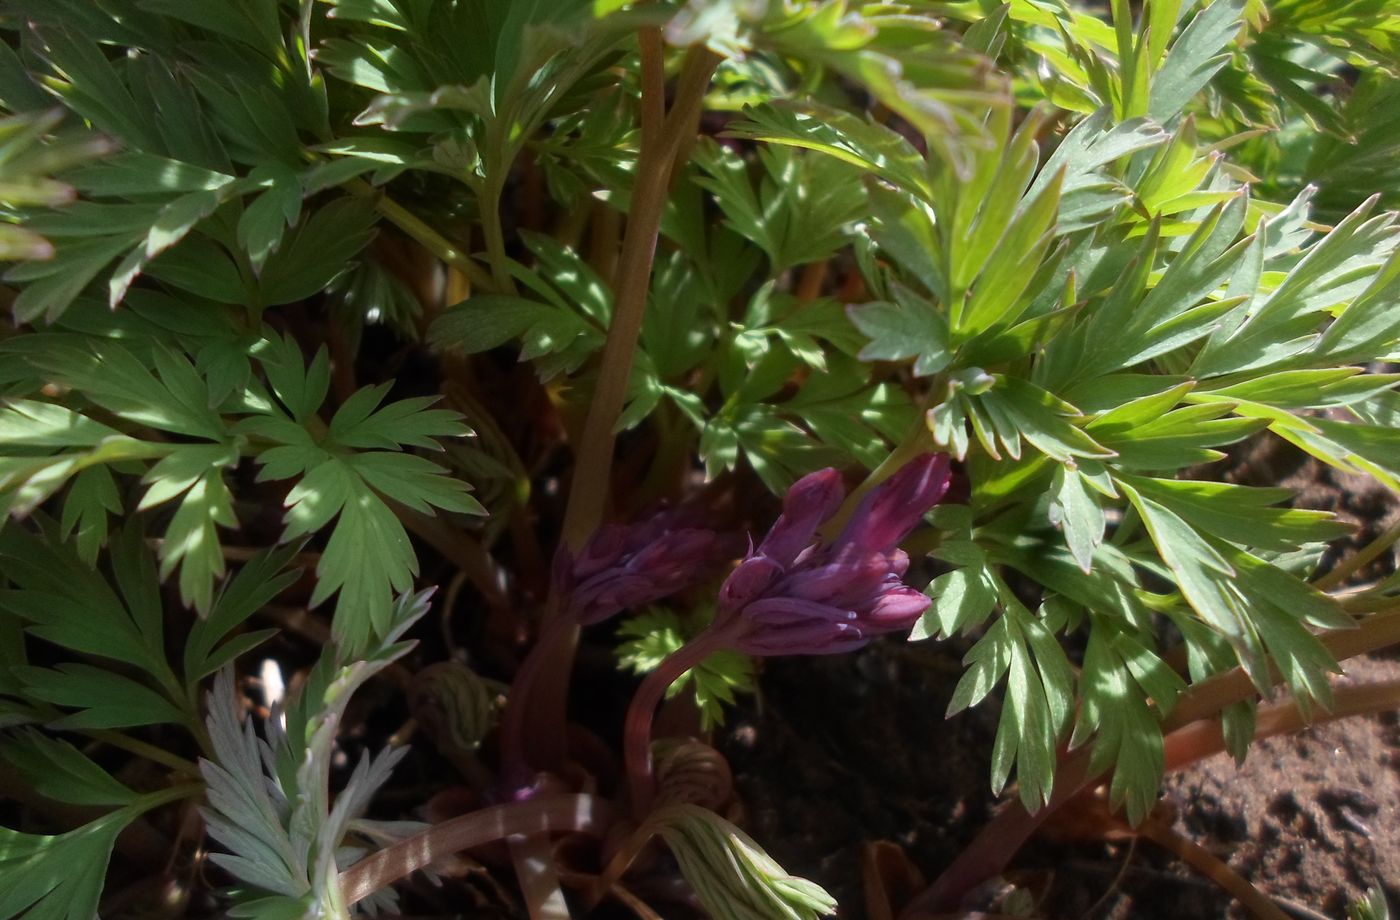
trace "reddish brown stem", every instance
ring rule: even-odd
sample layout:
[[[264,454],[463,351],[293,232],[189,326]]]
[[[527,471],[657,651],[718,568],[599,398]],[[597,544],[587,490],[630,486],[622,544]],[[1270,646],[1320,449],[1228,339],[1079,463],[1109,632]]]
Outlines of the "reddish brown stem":
[[[1258,711],[1253,741],[1298,731],[1309,725],[1319,725],[1356,715],[1382,712],[1400,708],[1400,680],[1334,688],[1332,705],[1327,711],[1317,713],[1310,719],[1305,717],[1296,700],[1292,699],[1262,708]],[[1214,719],[1203,719],[1180,728],[1165,738],[1165,769],[1169,772],[1181,769],[1203,759],[1226,751],[1221,723]]]
[[[659,130],[644,131],[625,235],[617,268],[613,314],[600,364],[600,372],[578,447],[562,531],[564,546],[578,553],[601,522],[609,493],[616,422],[623,406],[650,285],[651,269],[666,199],[669,179],[686,134],[696,131],[706,89],[719,58],[698,47],[689,53],[677,86],[674,104]],[[539,767],[558,769],[564,760],[564,728],[568,683],[578,634],[576,626],[551,648],[542,671],[548,678],[531,691],[532,718],[538,729],[531,748]],[[655,122],[658,98],[664,100],[664,73],[653,63],[643,62],[643,122]],[[658,58],[661,52],[659,32],[644,28],[640,37],[644,59]]]
[[[519,883],[524,896],[528,916],[533,920],[568,920],[570,914],[563,896],[553,859],[553,850],[548,836],[542,833],[511,837],[508,842],[509,850]]]
[[[1153,818],[1147,818],[1138,829],[1138,833],[1166,849],[1236,898],[1256,917],[1262,920],[1290,920],[1289,915],[1224,862],[1197,844],[1183,837],[1163,823]]]
[[[666,116],[664,84],[665,80],[664,46],[659,28],[642,28],[638,34],[641,71],[640,77],[643,90],[640,109],[640,123],[643,146],[660,144]]]
[[[614,311],[600,364],[600,373],[576,456],[576,462],[563,529],[565,543],[577,552],[599,524],[606,504],[616,422],[623,406],[650,285],[651,270],[671,173],[685,134],[695,132],[704,95],[718,58],[704,49],[691,51],[677,86],[674,106],[661,123],[659,107],[665,103],[659,31],[648,27],[639,33],[643,58],[643,137],[626,229],[616,273]]]
[[[1252,698],[1257,691],[1248,675],[1240,667],[1213,676],[1191,686],[1179,699],[1170,716],[1163,720],[1163,732],[1168,733],[1191,722],[1216,715],[1227,706]],[[1374,651],[1400,642],[1400,612],[1387,612],[1366,617],[1355,629],[1337,630],[1321,634],[1317,637],[1338,662],[1367,652]],[[1276,684],[1282,676],[1273,668],[1270,675]]]
[[[793,295],[799,300],[805,303],[815,300],[820,296],[822,287],[828,274],[829,262],[824,260],[807,264],[803,269],[800,275]]]
[[[527,746],[526,729],[532,709],[530,704],[533,693],[545,681],[544,664],[556,654],[559,646],[567,643],[577,632],[578,627],[570,619],[559,617],[546,617],[546,625],[522,663],[512,682],[501,727],[501,747],[504,772],[508,783],[531,773]]]
[[[607,890],[593,897],[590,903],[595,905],[602,900],[602,896],[611,895],[633,912],[639,920],[665,920],[636,894],[620,882],[614,881]],[[560,872],[560,879],[576,888],[586,888],[597,891],[599,877],[581,872]]]
[[[600,903],[607,893],[618,885],[623,876],[656,834],[656,825],[655,820],[647,820],[638,825],[624,840],[618,849],[608,861],[602,873],[593,882],[589,899],[590,906],[595,906]]]
[[[955,909],[964,895],[979,883],[1002,872],[1019,849],[1051,814],[1099,778],[1088,771],[1090,751],[1086,746],[1064,756],[1056,768],[1055,791],[1048,805],[1032,816],[1017,800],[1010,801],[928,888],[912,900],[901,916],[903,920],[923,920],[932,914]],[[1170,733],[1193,722],[1213,716],[1229,705],[1252,698],[1257,692],[1248,675],[1239,667],[1198,682],[1181,695],[1169,718],[1163,720],[1163,733]],[[1331,631],[1318,638],[1338,661],[1400,642],[1400,613],[1390,612],[1367,617],[1356,629]],[[1272,674],[1276,683],[1280,678],[1276,670]]]
[[[640,820],[645,817],[654,793],[651,750],[652,725],[656,710],[671,685],[689,670],[698,666],[712,653],[728,645],[731,634],[722,629],[711,629],[694,638],[668,657],[646,677],[631,700],[624,723],[624,754],[630,798],[634,817]]]
[[[340,875],[343,903],[348,906],[437,860],[457,852],[514,836],[566,832],[579,832],[600,836],[614,820],[611,807],[593,796],[574,794],[552,796],[494,806],[443,822],[361,860]]]

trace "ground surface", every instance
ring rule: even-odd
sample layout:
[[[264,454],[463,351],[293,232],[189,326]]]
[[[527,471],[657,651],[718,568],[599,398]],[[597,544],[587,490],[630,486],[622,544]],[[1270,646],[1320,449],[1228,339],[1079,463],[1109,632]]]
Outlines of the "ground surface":
[[[935,876],[983,825],[994,802],[987,785],[987,768],[996,715],[989,706],[945,722],[943,712],[960,671],[961,646],[879,644],[853,656],[768,662],[762,676],[762,694],[734,724],[723,748],[734,764],[750,830],[789,871],[820,881],[840,900],[842,918],[867,918],[860,859],[868,841],[892,841],[924,872]],[[1164,795],[1177,812],[1173,828],[1224,860],[1295,917],[1344,917],[1347,902],[1380,883],[1400,907],[1400,720],[1394,715],[1357,718],[1262,742],[1242,768],[1220,755],[1168,778]],[[1069,845],[1032,842],[1016,860],[1017,879],[1036,895],[1036,917],[1075,919],[1245,917],[1228,895],[1152,842]],[[1399,513],[1390,494],[1366,479],[1342,476],[1275,444],[1234,457],[1227,478],[1251,484],[1281,484],[1300,491],[1299,506],[1333,511],[1359,528],[1353,547],[1391,524]],[[1400,658],[1392,654],[1348,662],[1346,680],[1400,679]],[[1363,582],[1394,569],[1389,554],[1358,576]]]
[[[776,662],[764,673],[762,702],[749,717],[738,721],[725,749],[739,776],[749,829],[789,871],[820,881],[841,901],[843,918],[866,918],[861,871],[862,847],[871,840],[898,843],[920,869],[936,874],[984,824],[991,805],[986,766],[995,725],[990,712],[973,712],[945,722],[941,715],[955,678],[917,662],[909,651],[883,646],[853,656]],[[1178,813],[1174,828],[1211,851],[1298,917],[1342,917],[1346,903],[1379,882],[1400,896],[1400,719],[1393,715],[1353,719],[1260,743],[1241,769],[1221,755],[1167,779],[1165,794]],[[1031,844],[1015,863],[1023,881],[1043,898],[1036,916],[1058,918],[1161,918],[1244,916],[1225,893],[1149,841],[1135,844]],[[1400,661],[1363,658],[1348,665],[1348,676],[1368,680],[1400,678]]]

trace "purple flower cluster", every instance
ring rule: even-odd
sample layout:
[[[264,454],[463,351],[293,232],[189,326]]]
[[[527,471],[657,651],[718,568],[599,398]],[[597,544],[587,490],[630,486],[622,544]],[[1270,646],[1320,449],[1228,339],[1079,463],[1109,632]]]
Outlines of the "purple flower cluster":
[[[712,530],[698,525],[685,509],[666,509],[631,525],[603,525],[576,558],[562,555],[557,561],[556,577],[562,581],[560,596],[568,598],[568,612],[582,625],[597,624],[624,610],[639,607],[684,590],[708,575],[715,564],[732,557],[730,544]]]
[[[752,551],[721,586],[716,627],[733,636],[733,646],[750,655],[839,653],[859,648],[876,635],[910,629],[931,602],[924,594],[902,583],[910,559],[897,545],[918,525],[925,513],[944,497],[950,480],[949,458],[943,454],[926,454],[907,464],[867,495],[837,538],[829,544],[813,543],[819,526],[837,512],[845,495],[839,474],[833,468],[812,473],[794,484],[785,498],[784,511],[757,549]]]

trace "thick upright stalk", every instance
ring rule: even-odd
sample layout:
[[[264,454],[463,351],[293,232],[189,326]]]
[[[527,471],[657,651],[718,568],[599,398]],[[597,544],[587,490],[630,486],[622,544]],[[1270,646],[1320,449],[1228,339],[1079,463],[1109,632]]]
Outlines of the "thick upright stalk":
[[[509,268],[500,213],[501,197],[505,180],[505,165],[501,165],[485,179],[481,197],[481,220],[483,235],[492,272],[492,281],[496,290],[508,294],[514,294],[516,290]]]
[[[659,32],[651,28],[642,30],[644,133],[627,225],[614,286],[614,309],[600,365],[600,374],[575,457],[575,465],[562,531],[565,548],[578,553],[602,520],[609,488],[616,424],[624,402],[650,284],[651,269],[670,178],[683,136],[696,130],[704,96],[718,58],[704,49],[691,49],[676,88],[674,106],[664,120],[660,119],[665,91]],[[562,763],[567,688],[578,631],[573,625],[548,647],[537,650],[550,683],[531,690],[530,719],[539,730],[532,740],[538,766],[555,769]]]
[[[614,284],[614,309],[600,365],[600,372],[576,456],[574,473],[563,528],[565,544],[577,552],[600,523],[606,504],[617,420],[624,403],[650,285],[651,270],[669,183],[683,136],[695,131],[705,91],[718,58],[703,49],[690,52],[678,84],[673,108],[658,127],[656,114],[664,96],[660,36],[656,29],[648,28],[640,33],[643,62],[643,136],[626,228]]]

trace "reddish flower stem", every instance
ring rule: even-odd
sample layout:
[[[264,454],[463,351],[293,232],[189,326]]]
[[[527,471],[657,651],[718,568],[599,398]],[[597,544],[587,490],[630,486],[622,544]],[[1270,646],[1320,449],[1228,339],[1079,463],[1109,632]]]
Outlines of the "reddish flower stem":
[[[601,837],[615,819],[611,806],[591,795],[572,794],[551,796],[489,807],[438,824],[416,835],[377,852],[347,869],[339,876],[344,904],[350,905],[447,855],[514,836],[569,832],[579,832]]]
[[[570,913],[563,895],[555,865],[552,842],[546,834],[532,833],[527,835],[512,835],[507,841],[512,863],[522,892],[527,913],[531,920],[569,920]]]
[[[634,817],[640,820],[645,817],[655,793],[651,752],[652,726],[655,713],[670,686],[686,672],[696,667],[716,651],[730,646],[733,628],[712,627],[694,638],[664,660],[643,681],[631,700],[624,723],[624,755],[630,799]]]
[[[596,906],[618,884],[624,875],[655,835],[658,825],[655,817],[664,810],[659,809],[631,831],[608,861],[603,872],[593,880],[588,900],[590,906]]]
[[[544,627],[516,673],[512,682],[501,724],[501,756],[503,772],[508,782],[520,777],[532,775],[526,744],[532,693],[548,678],[542,666],[566,639],[577,631],[577,626],[568,618],[547,616]]]

